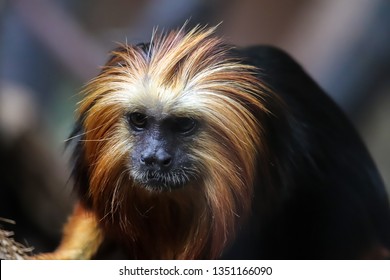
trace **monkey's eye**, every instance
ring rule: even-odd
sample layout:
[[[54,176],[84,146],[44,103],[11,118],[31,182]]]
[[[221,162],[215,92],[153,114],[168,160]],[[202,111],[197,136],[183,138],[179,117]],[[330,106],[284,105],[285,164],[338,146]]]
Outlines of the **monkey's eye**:
[[[197,125],[197,121],[191,118],[187,117],[179,117],[175,119],[175,127],[178,132],[184,134],[188,134],[194,131]]]
[[[135,113],[130,113],[128,116],[128,120],[131,126],[136,130],[143,130],[146,126],[148,122],[148,117],[144,114],[137,112],[133,112]]]

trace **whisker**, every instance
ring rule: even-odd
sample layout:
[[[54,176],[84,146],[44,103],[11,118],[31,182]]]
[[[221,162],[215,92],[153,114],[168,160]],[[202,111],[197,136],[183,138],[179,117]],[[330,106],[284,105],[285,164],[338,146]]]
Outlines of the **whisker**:
[[[100,139],[90,139],[88,140],[82,139],[78,141],[82,142],[100,142],[109,141],[115,138],[114,136],[112,137]]]
[[[85,131],[82,133],[80,133],[76,135],[70,137],[64,140],[65,143],[77,138],[81,137],[87,134],[88,133],[92,132],[102,127],[105,124],[102,124],[94,128],[87,131]]]

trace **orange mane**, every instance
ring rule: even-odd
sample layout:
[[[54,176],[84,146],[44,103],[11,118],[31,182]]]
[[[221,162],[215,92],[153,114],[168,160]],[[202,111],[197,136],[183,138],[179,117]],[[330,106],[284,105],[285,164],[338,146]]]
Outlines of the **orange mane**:
[[[255,114],[267,113],[263,100],[265,88],[254,75],[252,67],[241,63],[230,54],[232,48],[214,36],[214,28],[206,29],[197,27],[186,33],[182,29],[166,34],[154,35],[149,46],[122,46],[112,53],[112,57],[102,70],[101,74],[86,86],[84,98],[79,107],[85,134],[82,139],[89,170],[89,199],[103,226],[112,237],[125,241],[133,257],[140,258],[188,259],[197,258],[218,258],[235,236],[235,232],[250,212],[257,155],[262,152],[262,130]],[[164,192],[153,192],[136,185],[130,176],[131,162],[129,154],[134,142],[123,115],[139,108],[158,110],[167,115],[190,116],[202,121],[202,130],[194,141],[190,154],[198,164],[200,177],[182,189]]]

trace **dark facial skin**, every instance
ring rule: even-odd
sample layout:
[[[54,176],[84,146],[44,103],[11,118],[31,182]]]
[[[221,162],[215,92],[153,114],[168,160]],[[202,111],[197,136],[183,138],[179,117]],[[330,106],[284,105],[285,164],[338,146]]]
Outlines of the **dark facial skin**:
[[[132,166],[132,175],[136,182],[149,189],[158,190],[168,190],[182,187],[188,183],[195,175],[193,165],[188,154],[188,150],[194,136],[198,130],[200,124],[195,119],[188,117],[169,117],[161,118],[143,113],[139,112],[131,112],[126,115],[130,131],[134,137],[135,141],[131,154]]]

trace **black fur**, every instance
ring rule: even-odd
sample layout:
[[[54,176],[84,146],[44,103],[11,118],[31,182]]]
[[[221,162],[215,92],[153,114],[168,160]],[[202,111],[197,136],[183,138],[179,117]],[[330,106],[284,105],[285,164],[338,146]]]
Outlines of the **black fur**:
[[[350,259],[366,257],[375,246],[382,246],[390,250],[390,211],[388,199],[382,181],[374,164],[359,136],[346,117],[337,106],[303,70],[296,62],[283,52],[275,48],[262,46],[236,50],[235,55],[241,56],[244,62],[259,68],[258,77],[274,91],[284,103],[283,107],[274,106],[272,113],[267,120],[265,133],[270,153],[271,182],[280,198],[260,221],[258,213],[264,211],[261,207],[263,193],[261,177],[255,187],[255,197],[253,203],[253,214],[247,226],[242,229],[241,235],[223,257],[230,258],[304,259]],[[265,166],[258,166],[259,170]]]
[[[84,127],[83,129],[84,116],[82,116],[77,120],[72,132],[67,143],[67,148],[72,150],[71,156],[72,168],[71,173],[74,183],[74,189],[77,193],[81,202],[88,208],[92,207],[91,200],[88,194],[89,184],[89,167],[87,163],[85,158],[84,145]]]

